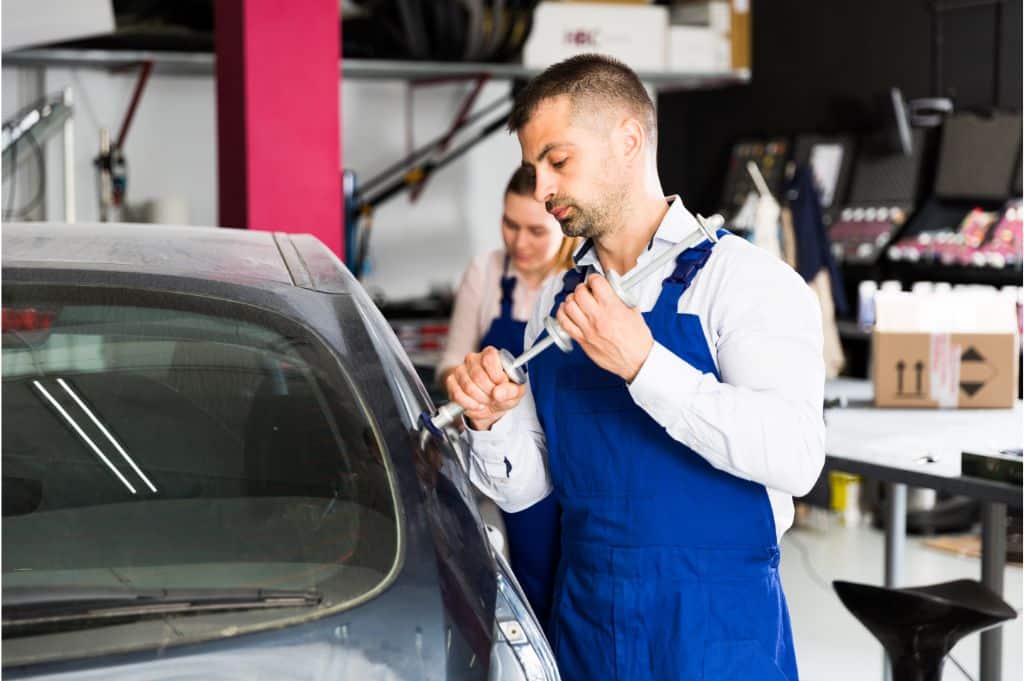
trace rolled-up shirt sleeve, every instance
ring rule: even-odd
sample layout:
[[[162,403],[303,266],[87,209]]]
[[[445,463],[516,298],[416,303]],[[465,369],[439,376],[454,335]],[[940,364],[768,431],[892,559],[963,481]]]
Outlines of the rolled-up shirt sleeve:
[[[711,284],[715,345],[721,382],[711,373],[703,373],[657,342],[629,388],[632,398],[676,440],[690,447],[717,469],[797,497],[807,493],[816,482],[823,466],[825,429],[822,414],[824,370],[820,308],[811,291],[797,274],[760,258],[727,268],[728,275]]]

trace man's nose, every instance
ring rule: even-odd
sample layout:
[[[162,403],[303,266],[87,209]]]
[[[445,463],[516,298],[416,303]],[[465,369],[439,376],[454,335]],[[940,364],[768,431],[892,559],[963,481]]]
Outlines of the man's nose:
[[[553,179],[549,173],[539,170],[536,171],[536,180],[534,196],[538,202],[545,203],[555,195]]]

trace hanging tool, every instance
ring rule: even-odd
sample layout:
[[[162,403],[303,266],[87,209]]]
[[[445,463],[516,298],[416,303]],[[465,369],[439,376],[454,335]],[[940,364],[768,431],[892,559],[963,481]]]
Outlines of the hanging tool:
[[[440,157],[431,156],[405,173],[402,177],[374,192],[372,196],[363,198],[359,205],[359,214],[365,219],[372,217],[374,209],[380,204],[402,191],[420,184],[431,175],[463,155],[496,130],[506,125],[509,113],[507,110],[486,125],[472,137],[459,146],[452,149]],[[370,230],[365,227],[361,232],[358,246],[356,250],[356,260],[351,266],[354,275],[358,278],[362,275],[364,266],[367,258]],[[366,192],[366,184],[361,191]]]
[[[609,271],[607,279],[617,296],[630,307],[635,307],[638,301],[634,290],[641,281],[660,271],[683,252],[705,240],[718,242],[717,231],[724,223],[724,219],[716,214],[707,219],[697,214],[698,229],[676,244],[662,252],[643,268],[625,277],[619,275],[613,271]],[[550,346],[555,345],[565,353],[572,352],[572,340],[554,317],[544,319],[544,326],[549,336],[537,342],[516,359],[505,349],[499,350],[499,357],[504,371],[512,382],[520,385],[526,381],[526,375],[522,367]],[[449,402],[441,407],[432,419],[423,414],[420,420],[434,431],[441,431],[452,423],[464,412],[464,408],[456,402]]]

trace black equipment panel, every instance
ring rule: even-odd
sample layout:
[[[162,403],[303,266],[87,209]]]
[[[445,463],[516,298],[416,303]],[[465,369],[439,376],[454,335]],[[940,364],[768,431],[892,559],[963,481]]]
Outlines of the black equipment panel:
[[[721,211],[728,221],[735,216],[743,205],[750,193],[756,193],[756,188],[747,169],[747,161],[754,161],[760,170],[769,189],[776,198],[780,198],[781,189],[785,180],[785,165],[790,146],[785,138],[773,138],[768,140],[744,140],[734,145],[730,157],[721,203]]]
[[[998,114],[991,117],[981,117],[971,114],[958,114],[946,120],[943,130],[937,177],[934,194],[940,199],[1003,200],[1008,199],[1018,157],[1020,153],[1022,117],[1018,114]]]
[[[889,204],[913,204],[917,194],[924,151],[925,134],[923,130],[917,129],[912,132],[912,155],[906,155],[897,153],[879,154],[863,151],[858,158],[856,165],[848,203],[852,205]]]

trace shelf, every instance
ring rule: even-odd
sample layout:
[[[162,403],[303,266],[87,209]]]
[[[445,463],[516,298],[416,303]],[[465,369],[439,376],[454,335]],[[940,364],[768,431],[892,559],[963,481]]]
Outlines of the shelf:
[[[898,279],[906,285],[916,281],[948,282],[952,284],[981,284],[993,286],[1020,286],[1024,271],[1020,265],[1012,265],[1002,268],[974,267],[970,266],[930,264],[891,260],[886,262],[885,279]]]
[[[154,70],[164,73],[191,75],[211,75],[214,70],[214,57],[213,53],[128,50],[111,50],[45,48],[12,51],[3,53],[3,66],[109,69],[118,69],[131,67],[141,62],[150,61],[154,62]]]
[[[859,325],[856,321],[839,319],[836,322],[838,333],[842,338],[852,340],[870,340],[871,336],[871,331],[865,329]]]
[[[157,72],[185,75],[210,75],[214,72],[215,57],[214,53],[131,50],[108,50],[43,48],[8,52],[3,54],[4,66],[115,69],[129,67],[144,61],[152,61]],[[341,61],[341,72],[345,78],[413,81],[423,79],[473,77],[479,75],[487,75],[496,80],[526,79],[536,75],[540,70],[509,63],[504,64],[384,60],[346,59]],[[684,73],[660,72],[638,72],[641,79],[654,87],[668,89],[706,89],[750,82],[750,72],[745,70],[740,72]]]

